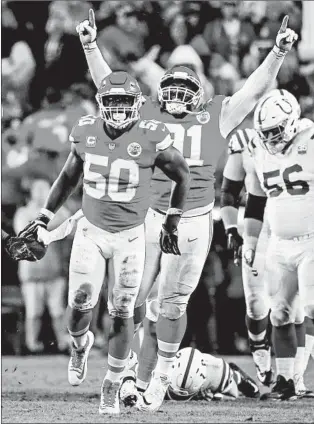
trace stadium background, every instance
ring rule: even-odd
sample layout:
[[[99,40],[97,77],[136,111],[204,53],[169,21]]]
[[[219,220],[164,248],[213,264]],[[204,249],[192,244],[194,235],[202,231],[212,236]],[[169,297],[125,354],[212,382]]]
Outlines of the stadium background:
[[[75,28],[78,22],[86,18],[90,7],[95,9],[98,32],[98,45],[113,70],[124,69],[137,77],[145,94],[156,96],[157,83],[164,69],[176,63],[192,66],[200,75],[206,87],[206,96],[211,97],[214,93],[229,95],[235,92],[260,63],[272,46],[283,15],[290,14],[289,24],[300,36],[298,43],[286,59],[277,79],[276,87],[288,89],[297,97],[301,105],[303,115],[314,120],[314,31],[313,27],[314,5],[311,1],[138,1],[90,1],[2,1],[2,145],[2,209],[1,220],[2,228],[13,234],[21,224],[25,210],[31,211],[43,201],[50,184],[54,181],[69,151],[67,136],[76,119],[88,113],[96,113],[95,91]],[[219,213],[219,191],[225,157],[222,159],[216,177],[217,194],[216,199],[214,240],[198,287],[189,305],[188,327],[183,344],[195,346],[204,352],[226,354],[248,354],[248,347],[244,318],[245,308],[240,268],[234,266],[231,253],[226,251],[226,241]],[[2,252],[2,354],[26,355],[42,353],[50,354],[65,353],[65,327],[55,325],[46,305],[41,321],[40,340],[44,346],[28,346],[26,340],[24,286],[30,274],[41,284],[47,284],[58,277],[62,282],[59,287],[62,296],[55,307],[63,311],[66,306],[67,279],[69,256],[73,237],[49,247],[50,256],[39,269],[18,267]],[[108,317],[102,298],[94,315],[93,330],[96,335],[95,349],[105,356],[108,333]],[[80,187],[63,209],[62,220],[80,208]],[[33,122],[39,115],[46,123],[34,132]],[[50,121],[50,113],[63,116],[60,121]],[[240,127],[251,125],[250,115]]]

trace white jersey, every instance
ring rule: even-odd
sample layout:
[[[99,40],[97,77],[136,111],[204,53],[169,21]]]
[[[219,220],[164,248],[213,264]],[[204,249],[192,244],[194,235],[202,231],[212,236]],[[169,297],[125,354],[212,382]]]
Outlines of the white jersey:
[[[285,153],[280,153],[275,155],[271,154],[262,146],[262,142],[258,137],[254,139],[249,148],[255,164],[255,168],[262,187],[268,197],[267,206],[268,216],[271,233],[278,237],[287,239],[308,234],[314,232],[314,125],[308,126],[308,120],[302,123],[303,119],[300,123],[300,128],[291,145]]]

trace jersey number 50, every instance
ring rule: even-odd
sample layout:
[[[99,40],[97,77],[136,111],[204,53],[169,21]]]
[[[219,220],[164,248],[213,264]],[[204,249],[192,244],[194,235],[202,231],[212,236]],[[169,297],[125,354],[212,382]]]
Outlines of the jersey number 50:
[[[108,195],[113,201],[122,202],[130,202],[135,195],[139,182],[139,168],[136,162],[132,160],[117,159],[111,163],[110,169],[108,173],[108,157],[86,153],[85,157],[84,172],[84,188],[86,193],[90,196],[96,199],[100,199]],[[125,184],[120,180],[122,171],[128,172],[128,180]]]
[[[309,184],[305,181],[301,180],[291,181],[289,176],[293,173],[298,173],[303,171],[303,169],[300,165],[296,164],[285,169],[282,174],[282,178],[287,192],[291,195],[305,195],[309,190]],[[262,174],[264,179],[263,184],[266,190],[270,192],[269,195],[271,197],[276,197],[280,195],[284,190],[281,185],[274,183],[270,183],[270,180],[274,178],[280,177],[280,171],[278,170],[267,172]]]

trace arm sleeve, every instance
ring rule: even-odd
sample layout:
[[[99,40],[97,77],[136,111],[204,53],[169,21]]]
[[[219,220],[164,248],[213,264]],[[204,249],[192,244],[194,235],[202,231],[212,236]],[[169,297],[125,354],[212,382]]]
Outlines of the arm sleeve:
[[[231,180],[225,177],[223,179],[221,190],[220,207],[222,208],[227,206],[231,206],[237,208],[239,207],[240,197],[240,193],[244,185],[244,181],[237,181]]]
[[[248,193],[248,195],[245,210],[244,218],[251,218],[263,222],[264,211],[265,209],[267,198],[265,197],[260,196],[256,196],[250,193]]]
[[[96,46],[91,49],[84,50],[89,70],[91,74],[94,84],[98,89],[103,79],[109,75],[112,71],[108,64],[103,57],[99,48],[96,43]]]
[[[224,101],[221,114],[220,125],[221,134],[226,138],[234,128],[240,124],[243,120],[253,109],[257,102],[266,92],[272,88],[284,59],[284,56],[277,55],[273,49],[267,56],[260,66],[252,73],[245,83],[243,87],[230,97]]]

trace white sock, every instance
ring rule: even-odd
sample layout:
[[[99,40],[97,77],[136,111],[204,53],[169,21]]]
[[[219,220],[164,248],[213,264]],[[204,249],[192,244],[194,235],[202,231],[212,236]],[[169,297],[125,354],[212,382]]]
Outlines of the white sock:
[[[146,382],[137,378],[136,380],[136,384],[137,388],[138,388],[144,391],[146,390],[149,384],[149,382]]]
[[[175,356],[168,358],[170,357],[161,356],[159,353],[157,356],[158,358],[155,370],[156,375],[157,374],[161,374],[165,375],[170,376],[170,375],[172,371],[172,364],[173,366],[175,360]]]
[[[295,357],[294,368],[294,375],[297,379],[299,376],[303,376],[304,370],[304,364],[305,352],[305,348],[303,347],[297,347],[297,352]]]
[[[277,375],[282,375],[286,380],[293,379],[294,374],[294,370],[295,358],[293,357],[291,358],[277,358],[275,359],[276,365]]]
[[[314,336],[306,334],[305,337],[305,342],[304,361],[304,368],[303,373],[305,372],[308,364],[309,358],[312,352],[312,356],[314,353]]]
[[[258,334],[257,335],[252,333],[249,330],[248,332],[249,338],[253,341],[263,341],[265,339],[266,335],[266,330],[264,330],[264,331]]]
[[[75,336],[70,335],[73,343],[74,345],[77,349],[81,348],[85,346],[87,342],[87,332],[81,336]]]

